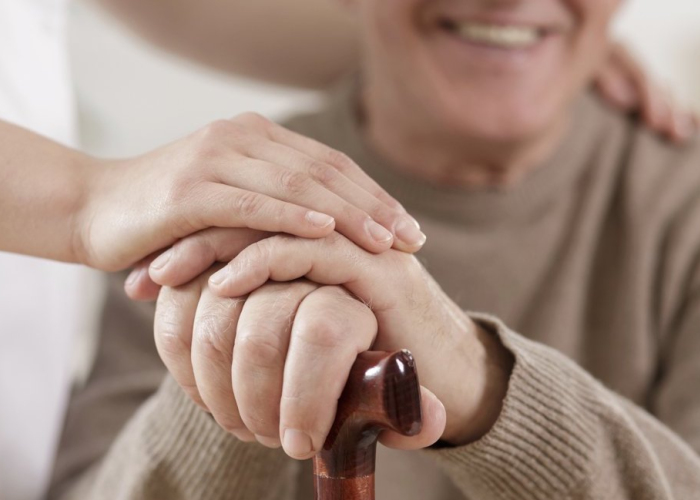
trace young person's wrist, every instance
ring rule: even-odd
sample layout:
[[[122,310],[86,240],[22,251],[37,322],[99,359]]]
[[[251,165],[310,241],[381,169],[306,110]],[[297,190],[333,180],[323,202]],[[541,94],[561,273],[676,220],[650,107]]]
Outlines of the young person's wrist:
[[[103,179],[108,168],[108,163],[91,156],[76,152],[71,161],[71,168],[73,172],[74,202],[70,217],[70,236],[71,261],[94,268],[95,259],[91,249],[89,228],[94,215],[100,190],[99,186],[103,184]]]

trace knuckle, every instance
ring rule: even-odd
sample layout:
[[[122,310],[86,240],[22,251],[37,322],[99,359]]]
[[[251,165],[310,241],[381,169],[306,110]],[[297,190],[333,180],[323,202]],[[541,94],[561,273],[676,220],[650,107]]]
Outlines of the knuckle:
[[[219,119],[212,122],[205,126],[203,130],[206,136],[208,136],[213,139],[220,139],[227,136],[236,130],[235,124],[230,120],[224,119]]]
[[[225,140],[236,134],[238,130],[235,124],[229,120],[221,119],[212,122],[203,127],[196,135],[197,142],[195,158],[210,158],[217,155],[221,152],[221,143]]]
[[[294,236],[286,234],[278,234],[276,235],[261,241],[254,245],[249,247],[252,251],[250,255],[251,258],[250,263],[261,263],[274,262],[280,260],[276,258],[285,247],[299,243],[300,239]]]
[[[370,209],[369,214],[375,221],[384,222],[393,221],[402,215],[396,210],[390,208],[384,204],[378,201],[372,203],[372,208]]]
[[[263,130],[268,130],[273,124],[269,119],[258,113],[254,112],[246,112],[241,114],[240,114],[233,118],[234,122],[245,126],[249,126],[253,128]]]
[[[257,193],[248,191],[244,191],[237,196],[234,207],[238,214],[243,218],[251,218],[260,215],[263,211],[267,202],[262,196]]]
[[[235,326],[233,318],[214,313],[207,313],[198,318],[195,324],[194,331],[194,338],[197,343],[198,351],[207,359],[218,361],[230,362],[233,355],[231,346],[234,344],[231,339],[235,332]]]
[[[376,319],[372,311],[369,303],[360,299],[346,290],[343,286],[325,286],[318,291],[321,302],[318,307],[328,310],[343,311],[347,321],[353,321],[354,325],[360,319],[368,319],[376,325]]]
[[[164,205],[167,207],[177,207],[186,202],[191,195],[194,181],[193,176],[188,173],[183,173],[179,175],[177,174],[171,176],[165,183]]]
[[[324,242],[329,245],[335,246],[336,245],[343,245],[347,247],[346,245],[349,241],[347,238],[336,231],[335,231],[330,234],[324,238]],[[358,211],[358,217],[361,217],[361,221],[360,224],[364,224],[364,222],[368,217],[364,214]]]
[[[282,189],[287,193],[293,195],[299,195],[304,193],[308,187],[309,180],[307,176],[299,172],[286,169],[283,169],[279,174],[278,182]]]
[[[214,261],[216,257],[216,248],[210,234],[211,229],[208,229],[181,240],[173,245],[173,249],[179,257],[181,262],[191,262],[198,260]]]
[[[358,247],[347,238],[336,231],[334,231],[328,235],[313,241],[314,245],[318,245],[322,248],[337,254],[342,257],[343,261],[339,260],[339,263],[345,264],[345,258],[350,258],[354,261],[363,250]],[[369,217],[365,214],[355,220],[351,215],[347,219],[357,227],[362,227],[368,218]]]
[[[329,149],[325,155],[325,161],[331,165],[335,167],[341,172],[346,172],[353,169],[358,168],[354,161],[350,157],[344,153],[334,149]]]
[[[312,161],[308,167],[308,172],[311,178],[312,178],[319,183],[325,186],[331,185],[336,182],[341,174],[333,167],[325,163],[318,161]]]
[[[344,200],[343,199],[341,207],[341,212],[343,215],[344,220],[348,221],[353,227],[360,228],[364,227],[364,225],[370,217],[368,213],[354,205]]]
[[[169,358],[189,356],[190,352],[190,346],[177,326],[172,324],[162,325],[161,323],[160,327],[155,329],[156,343],[159,351],[163,357]]]
[[[326,351],[336,349],[344,344],[348,336],[348,325],[338,317],[332,317],[329,315],[318,314],[306,320],[300,329],[298,337],[303,343],[305,347],[314,350]]]
[[[275,245],[275,241],[270,241],[278,237],[273,237],[267,238],[249,246],[240,254],[238,259],[240,267],[252,267],[261,262],[266,262],[268,258],[272,253]]]
[[[179,296],[172,289],[164,288],[159,299],[156,310],[154,326],[154,337],[159,351],[164,355],[168,357],[172,357],[184,355],[189,355],[190,349],[190,337],[187,332],[181,321],[179,312],[182,306],[177,298]]]
[[[265,240],[252,244],[244,249],[235,259],[235,263],[236,269],[241,270],[250,271],[256,274],[259,269],[261,262],[265,262],[266,256],[268,253],[269,244]]]
[[[283,350],[279,342],[279,338],[277,332],[264,331],[265,327],[262,327],[262,323],[256,327],[256,332],[243,332],[239,335],[234,348],[239,352],[241,361],[246,364],[265,369],[279,368],[283,364],[286,354]]]
[[[202,195],[202,186],[206,181],[206,176],[199,176],[191,172],[180,175],[174,175],[169,181],[165,182],[165,191],[162,198],[159,202],[151,202],[151,207],[154,213],[163,213],[170,214],[169,223],[178,236],[185,236],[198,230],[201,226],[200,216],[194,211],[190,209]]]

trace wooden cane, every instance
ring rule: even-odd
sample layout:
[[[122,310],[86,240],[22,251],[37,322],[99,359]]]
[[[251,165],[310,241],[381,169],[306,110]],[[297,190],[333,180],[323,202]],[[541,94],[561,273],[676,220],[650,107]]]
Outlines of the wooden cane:
[[[415,435],[422,429],[420,387],[413,357],[409,351],[403,350],[392,353],[382,352],[366,352],[359,355],[351,371],[345,388],[338,403],[336,418],[323,448],[313,460],[315,500],[374,500],[375,453],[378,436],[381,430],[390,429],[407,436]]]

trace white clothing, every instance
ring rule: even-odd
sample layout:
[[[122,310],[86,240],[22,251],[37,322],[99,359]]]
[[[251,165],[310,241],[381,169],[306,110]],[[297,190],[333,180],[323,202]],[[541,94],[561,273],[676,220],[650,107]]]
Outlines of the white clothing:
[[[87,270],[74,266],[0,252],[0,499],[5,500],[29,500],[40,498],[47,484],[70,385],[72,340],[81,329],[89,328],[82,310],[93,305],[85,302]],[[65,28],[69,0],[0,0],[0,119],[23,126],[71,147],[77,143],[75,108],[68,59]]]

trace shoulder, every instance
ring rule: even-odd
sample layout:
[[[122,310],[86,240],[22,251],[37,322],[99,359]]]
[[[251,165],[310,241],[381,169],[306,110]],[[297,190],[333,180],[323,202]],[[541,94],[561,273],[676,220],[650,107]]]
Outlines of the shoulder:
[[[648,129],[638,118],[613,110],[595,96],[587,96],[589,113],[598,128],[599,143],[594,154],[614,159],[611,166],[614,171],[614,203],[626,212],[625,216],[635,219],[667,225],[690,216],[697,216],[700,225],[700,134],[682,145],[674,144]]]
[[[662,324],[668,327],[688,296],[700,287],[700,137],[696,136],[684,144],[674,144],[647,129],[639,120],[609,109],[598,101],[602,142],[614,144],[617,159],[608,212],[610,227],[620,236],[615,240],[628,242],[623,248],[616,249],[627,259],[641,260],[653,269],[653,293],[656,298]]]

